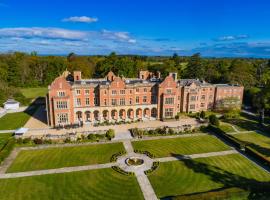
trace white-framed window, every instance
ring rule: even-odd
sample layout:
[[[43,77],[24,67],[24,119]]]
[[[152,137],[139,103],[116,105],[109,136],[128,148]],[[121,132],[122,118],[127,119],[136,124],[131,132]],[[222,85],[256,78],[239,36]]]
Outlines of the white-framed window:
[[[132,94],[132,90],[130,90],[130,94]]]
[[[104,94],[106,95],[107,94],[107,90],[104,90]]]
[[[59,109],[67,109],[68,108],[67,103],[67,101],[57,101],[56,104],[56,108]]]
[[[76,99],[76,104],[77,106],[81,106],[81,99],[79,98]]]
[[[68,114],[66,113],[61,113],[57,114],[57,122],[60,124],[64,123],[68,123]]]
[[[168,97],[170,98],[165,98],[165,104],[170,105],[174,104],[174,98],[172,97]]]
[[[147,96],[143,96],[143,103],[146,103],[147,101]]]
[[[104,105],[107,105],[107,99],[104,99]]]
[[[191,104],[190,107],[190,109],[193,109],[191,110],[195,109],[195,104]]]
[[[116,104],[117,106],[117,100],[115,99],[111,99],[111,105],[115,106]]]
[[[205,103],[201,103],[201,107],[205,107]]]
[[[112,90],[112,95],[116,95],[117,93],[117,91],[116,90]]]
[[[120,105],[125,105],[125,98],[121,98],[120,101]]]
[[[147,88],[144,88],[144,92],[146,93],[147,92]]]
[[[165,111],[165,117],[173,117],[173,108],[166,108]]]
[[[191,96],[190,99],[192,101],[196,101],[196,96]]]
[[[139,88],[136,88],[136,93],[140,92],[139,91]]]
[[[123,95],[125,94],[125,90],[120,90],[120,94]]]
[[[172,94],[172,90],[171,89],[167,89],[166,92],[168,94]]]
[[[90,93],[89,89],[87,89],[83,92],[85,92],[85,95],[89,95]]]
[[[76,89],[76,95],[80,95],[81,94],[81,90],[80,89]]]
[[[88,105],[90,105],[90,98],[86,98],[85,100],[85,104]]]
[[[202,94],[201,99],[201,100],[205,100],[206,99],[204,94],[203,96]]]
[[[132,98],[129,99],[129,104],[132,105]]]
[[[136,96],[136,104],[139,104],[139,96]]]
[[[65,97],[65,92],[63,91],[58,91],[58,97]]]
[[[213,99],[213,95],[210,95],[209,98],[209,100],[212,100]]]

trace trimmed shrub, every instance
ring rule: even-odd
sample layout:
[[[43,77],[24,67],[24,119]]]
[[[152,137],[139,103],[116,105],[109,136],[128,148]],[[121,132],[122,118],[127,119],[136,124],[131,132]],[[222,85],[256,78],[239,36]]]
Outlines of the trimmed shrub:
[[[205,119],[206,115],[205,111],[201,111],[200,114],[200,118]]]
[[[117,153],[112,155],[111,160],[110,158],[110,162],[116,162],[117,158],[121,156],[126,154],[126,151],[121,151]]]
[[[213,114],[209,116],[209,120],[210,124],[218,127],[220,123],[219,124],[219,120],[216,116],[216,115]]]
[[[94,134],[89,134],[87,137],[89,140],[96,141],[97,139],[96,135]]]
[[[115,170],[115,171],[120,173],[121,174],[128,176],[134,176],[135,175],[134,172],[128,172],[121,169],[120,167],[116,166],[112,166],[112,169]]]
[[[151,158],[155,158],[155,156],[151,153],[147,151],[137,150],[135,148],[134,152],[137,153],[144,154]]]
[[[106,133],[106,137],[110,140],[114,138],[115,136],[115,131],[113,129],[109,129]]]
[[[151,169],[144,171],[145,174],[148,175],[150,174],[159,167],[160,162],[153,162],[153,164],[151,168]]]
[[[38,138],[36,138],[32,141],[36,144],[43,144],[43,140]]]

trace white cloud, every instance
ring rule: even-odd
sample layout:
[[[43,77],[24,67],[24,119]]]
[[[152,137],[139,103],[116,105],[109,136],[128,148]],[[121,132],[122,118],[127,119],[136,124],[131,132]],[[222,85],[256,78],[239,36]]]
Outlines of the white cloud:
[[[245,39],[249,38],[250,37],[246,34],[243,34],[239,35],[232,35],[222,36],[218,38],[213,39],[216,41],[231,41]]]
[[[43,38],[57,39],[76,40],[82,40],[86,38],[87,38],[88,33],[81,31],[77,31],[64,29],[58,28],[44,28],[36,27],[28,28],[21,27],[17,28],[1,28],[0,31],[0,39],[1,37],[12,38],[10,37],[17,38],[38,38],[36,37]]]
[[[97,20],[99,19],[95,17],[79,16],[75,16],[67,18],[66,18],[61,21],[68,22],[76,22],[87,23],[91,23],[99,21]]]
[[[135,39],[131,38],[130,34],[128,33],[130,32],[117,32],[105,30],[102,30],[101,33],[103,37],[103,38],[108,39],[115,40],[113,41],[120,42],[126,42],[131,43],[133,44],[137,42]]]

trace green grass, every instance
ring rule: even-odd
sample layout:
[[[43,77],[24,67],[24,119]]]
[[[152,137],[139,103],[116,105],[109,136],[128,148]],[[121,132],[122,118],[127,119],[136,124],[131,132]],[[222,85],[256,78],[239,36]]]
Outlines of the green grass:
[[[0,180],[0,188],[1,200],[46,200],[50,199],[73,200],[73,199],[80,200],[88,199],[103,200],[123,200],[127,199],[136,200],[142,200],[143,198],[142,194],[135,176],[125,176],[109,168],[107,169],[103,169],[68,173],[37,176]]]
[[[247,142],[248,142],[250,147],[262,154],[270,159],[270,137],[266,136],[265,135],[254,132],[250,132],[246,133],[243,133],[235,134],[232,136],[242,141]]]
[[[235,131],[232,127],[232,126],[226,123],[221,123],[219,127],[221,130],[227,133],[235,132]]]
[[[0,119],[0,130],[13,130],[24,126],[27,121],[28,121],[31,116],[31,114],[29,113],[23,112],[20,112],[16,113],[8,113]]]
[[[10,138],[11,138],[12,134],[10,133],[1,133],[0,136],[0,152],[1,150]]]
[[[106,163],[109,163],[112,155],[120,151],[124,151],[124,147],[123,147],[122,143],[113,143],[109,144],[102,144],[81,146],[67,147],[59,147],[43,149],[35,150],[25,150],[21,151],[7,171],[10,172],[31,171],[34,170],[51,169],[56,168],[77,166]]]
[[[246,189],[247,186],[254,187],[260,182],[264,184],[270,181],[270,175],[266,172],[255,165],[245,158],[238,154],[231,154],[231,155],[212,157],[204,158],[200,158],[192,160],[175,161],[169,162],[161,163],[158,169],[148,176],[151,183],[158,197],[177,196],[175,195],[189,194],[208,191],[226,187],[237,187]]]
[[[24,88],[20,89],[22,93],[25,97],[30,99],[34,99],[38,97],[45,97],[48,90],[46,87],[44,88]]]
[[[186,154],[184,155],[192,154],[212,152],[218,151],[222,151],[230,149],[229,147],[215,137],[208,135],[204,135],[206,136],[196,136],[184,137],[165,139],[154,140],[138,141],[132,142],[134,149],[138,150],[147,151],[153,154],[157,157],[163,157],[172,156],[172,154]]]

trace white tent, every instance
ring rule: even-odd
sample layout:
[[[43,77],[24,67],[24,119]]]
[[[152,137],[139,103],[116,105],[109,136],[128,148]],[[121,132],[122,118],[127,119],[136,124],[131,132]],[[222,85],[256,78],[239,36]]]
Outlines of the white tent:
[[[8,99],[4,104],[4,109],[9,110],[15,110],[19,109],[20,103],[16,101],[13,99]]]

